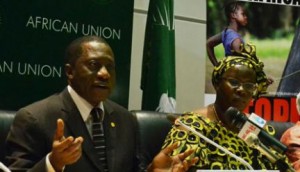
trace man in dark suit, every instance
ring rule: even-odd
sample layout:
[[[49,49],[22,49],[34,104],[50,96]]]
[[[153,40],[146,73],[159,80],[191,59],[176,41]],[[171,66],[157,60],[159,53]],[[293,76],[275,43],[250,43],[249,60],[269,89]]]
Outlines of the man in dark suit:
[[[67,77],[68,85],[62,92],[51,96],[20,109],[16,115],[7,139],[9,168],[13,171],[29,171],[44,172],[48,171],[83,172],[92,172],[96,171],[107,172],[132,172],[139,171],[138,166],[139,162],[136,153],[136,122],[130,112],[119,105],[107,99],[109,96],[115,84],[115,66],[114,55],[112,50],[105,40],[95,36],[86,36],[77,39],[70,44],[66,50],[65,69]],[[169,153],[178,146],[174,145],[161,151],[154,159],[147,171],[155,172],[163,170],[184,171],[191,165],[197,161],[195,160],[189,161],[185,160],[193,151],[188,151],[176,157],[170,157]],[[104,112],[104,116],[100,122],[104,129],[105,141],[105,160],[101,159],[96,152],[99,147],[95,149],[96,142],[92,133],[92,125],[96,125],[91,120],[90,114],[93,108],[99,108]]]
[[[103,39],[93,36],[82,37],[72,42],[66,50],[65,69],[67,77],[68,85],[61,93],[53,95],[47,98],[20,109],[17,113],[7,140],[7,144],[10,152],[8,157],[9,165],[12,170],[28,170],[41,172],[47,170],[80,172],[85,171],[105,171],[103,166],[99,161],[93,143],[91,135],[91,125],[90,112],[95,107],[101,108],[104,113],[103,127],[105,134],[107,165],[109,171],[114,172],[120,171],[127,172],[131,172],[136,171],[138,161],[137,161],[135,149],[136,142],[135,129],[135,123],[132,115],[126,109],[111,101],[107,100],[115,84],[115,67],[114,54],[110,47]]]

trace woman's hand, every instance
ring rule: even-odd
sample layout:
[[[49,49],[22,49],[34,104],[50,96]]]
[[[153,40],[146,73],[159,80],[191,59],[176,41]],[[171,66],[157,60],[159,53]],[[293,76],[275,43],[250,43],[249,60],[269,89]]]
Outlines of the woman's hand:
[[[152,162],[149,166],[147,170],[149,172],[185,172],[193,165],[198,161],[198,157],[196,157],[190,160],[186,160],[187,157],[191,155],[194,151],[195,150],[189,150],[180,154],[173,156],[169,155],[173,152],[172,151],[179,147],[178,143],[173,143],[175,144],[170,145],[164,149],[159,152],[154,158]]]

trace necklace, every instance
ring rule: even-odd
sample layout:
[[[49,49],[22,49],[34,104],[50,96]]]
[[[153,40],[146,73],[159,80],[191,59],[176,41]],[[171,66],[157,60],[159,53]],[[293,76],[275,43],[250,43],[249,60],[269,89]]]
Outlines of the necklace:
[[[212,107],[216,121],[216,122],[221,123],[222,123],[222,122],[219,117],[217,113],[215,108],[215,104],[212,104]]]

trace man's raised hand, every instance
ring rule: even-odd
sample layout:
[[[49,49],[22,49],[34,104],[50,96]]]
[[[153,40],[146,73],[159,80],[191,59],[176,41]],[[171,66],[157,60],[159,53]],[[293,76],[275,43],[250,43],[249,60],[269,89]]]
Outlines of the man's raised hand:
[[[82,151],[81,144],[82,146],[83,139],[84,138],[80,137],[75,138],[71,136],[65,138],[64,133],[64,123],[62,119],[58,119],[57,122],[57,126],[52,146],[52,150],[49,156],[49,160],[51,164],[56,171],[62,171],[65,165],[73,164],[74,163],[81,157]]]

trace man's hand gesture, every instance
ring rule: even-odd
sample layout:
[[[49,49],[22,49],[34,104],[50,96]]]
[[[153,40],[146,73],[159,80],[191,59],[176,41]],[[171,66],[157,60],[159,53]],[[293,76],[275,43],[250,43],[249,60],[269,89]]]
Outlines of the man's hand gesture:
[[[70,136],[66,138],[64,136],[64,123],[62,119],[58,119],[57,122],[57,127],[52,146],[52,150],[49,156],[49,160],[55,171],[62,171],[65,165],[73,164],[74,163],[81,157],[82,151],[81,144],[82,146],[83,139],[82,137],[78,137],[74,139],[74,137]]]

